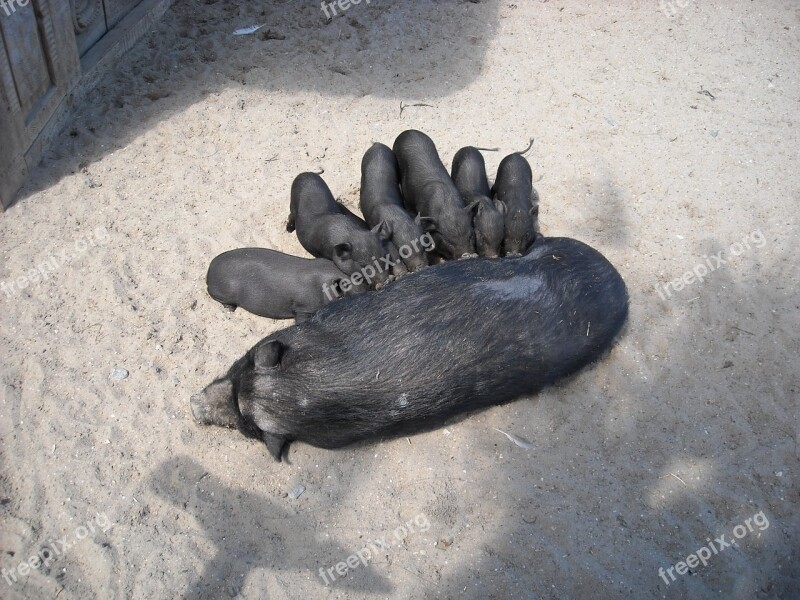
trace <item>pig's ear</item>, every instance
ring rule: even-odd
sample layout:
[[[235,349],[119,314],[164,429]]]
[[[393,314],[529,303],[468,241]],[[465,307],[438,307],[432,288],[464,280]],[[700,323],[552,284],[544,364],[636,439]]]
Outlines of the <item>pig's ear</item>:
[[[465,211],[469,213],[470,213],[479,205],[480,201],[481,200],[475,200],[465,207]]]
[[[281,458],[282,450],[286,442],[285,438],[276,435],[268,432],[262,432],[262,438],[268,450],[277,462],[281,462]]]
[[[351,256],[351,252],[352,248],[351,244],[346,242],[338,244],[334,247],[335,256],[340,260],[349,260]]]
[[[264,370],[271,369],[279,365],[284,349],[283,344],[276,340],[261,344],[254,349],[253,357],[254,365],[257,370]]]
[[[234,388],[232,380],[228,378],[221,378],[211,383],[201,392],[191,397],[190,404],[193,415],[198,424],[207,425],[214,425],[233,428],[237,426],[239,415],[235,407]]]
[[[507,211],[507,207],[506,207],[505,203],[498,199],[495,199],[494,202],[496,207],[501,214],[505,215]]]
[[[428,232],[432,232],[437,230],[437,223],[434,217],[420,217],[420,223],[424,231]]]
[[[388,241],[391,237],[391,228],[385,220],[382,220],[380,223],[371,229],[371,233],[378,235],[384,239]]]

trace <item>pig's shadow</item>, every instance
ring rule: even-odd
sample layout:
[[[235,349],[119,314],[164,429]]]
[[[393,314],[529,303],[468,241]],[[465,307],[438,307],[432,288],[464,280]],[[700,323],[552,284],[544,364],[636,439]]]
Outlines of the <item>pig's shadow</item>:
[[[281,504],[295,501],[288,499],[271,499],[226,485],[189,457],[178,456],[160,465],[152,475],[151,486],[155,493],[178,508],[191,514],[216,548],[216,552],[183,594],[186,600],[227,598],[238,594],[248,574],[255,569],[264,568],[280,571],[299,571],[306,567],[316,578],[320,566],[327,567],[353,554],[354,549],[342,547],[334,543],[316,540],[308,534],[319,529],[319,524],[311,520],[308,512],[295,512]],[[376,573],[370,573],[366,579],[345,577],[336,581],[335,585],[347,587],[351,591],[390,593],[393,589],[387,580]]]

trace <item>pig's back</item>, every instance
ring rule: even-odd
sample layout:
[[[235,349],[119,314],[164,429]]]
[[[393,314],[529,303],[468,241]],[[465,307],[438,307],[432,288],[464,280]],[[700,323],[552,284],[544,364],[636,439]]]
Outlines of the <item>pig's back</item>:
[[[300,290],[308,287],[309,283],[324,276],[326,264],[318,259],[306,259],[263,248],[242,248],[223,253],[212,260],[207,275],[207,285],[209,296],[224,304],[237,306],[255,314],[271,318],[290,318],[294,316],[291,307],[295,305],[297,297],[305,295]]]
[[[335,419],[343,414],[371,414],[369,430],[391,433],[432,425],[453,414],[507,401],[533,392],[596,359],[610,344],[626,319],[628,298],[625,284],[615,269],[601,254],[582,243],[565,237],[539,240],[529,254],[519,259],[471,259],[441,264],[407,276],[380,291],[329,304],[310,321],[284,332],[297,342],[288,368],[315,391],[310,399],[323,419]],[[343,434],[358,437],[359,426],[355,423]],[[330,440],[316,440],[321,446]]]

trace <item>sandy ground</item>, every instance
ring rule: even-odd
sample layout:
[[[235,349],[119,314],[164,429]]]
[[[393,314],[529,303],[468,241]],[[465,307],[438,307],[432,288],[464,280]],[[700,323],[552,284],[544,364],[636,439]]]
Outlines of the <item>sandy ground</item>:
[[[655,2],[580,3],[571,1],[363,2],[328,23],[316,2],[178,1],[159,25],[90,94],[0,226],[0,390],[2,439],[0,493],[0,598],[165,598],[798,598],[800,583],[798,487],[798,176],[800,9],[792,0],[709,2],[684,0],[660,10]],[[431,134],[446,164],[463,144],[499,148],[486,154],[491,177],[502,157],[536,139],[529,155],[541,200],[544,233],[575,237],[601,250],[622,272],[631,293],[631,316],[619,343],[604,360],[552,389],[423,435],[329,452],[294,443],[287,464],[274,464],[262,445],[231,431],[195,426],[187,400],[264,335],[289,324],[222,310],[204,291],[205,270],[215,254],[240,246],[262,246],[304,255],[296,239],[284,230],[291,181],[300,171],[321,169],[336,196],[356,207],[361,156],[374,140],[390,144],[407,127]],[[744,531],[735,547],[724,547],[683,575],[672,566],[722,536],[729,542]],[[334,566],[373,543],[380,550],[341,577]],[[705,264],[703,282],[662,287]],[[52,266],[22,288],[18,279],[48,260]],[[527,438],[533,448],[518,448],[494,428]],[[257,34],[234,38],[232,30],[266,22]],[[319,569],[334,568],[335,581],[322,581]]]

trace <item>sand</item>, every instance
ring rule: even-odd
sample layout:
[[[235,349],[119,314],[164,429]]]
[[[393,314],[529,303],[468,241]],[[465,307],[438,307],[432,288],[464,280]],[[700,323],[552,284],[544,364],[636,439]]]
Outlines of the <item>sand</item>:
[[[799,7],[792,1],[652,2],[583,3],[570,1],[362,2],[327,23],[318,2],[178,1],[155,28],[99,82],[0,223],[0,404],[2,477],[0,481],[0,598],[165,598],[796,598],[800,584],[798,485],[798,198]],[[504,155],[529,144],[544,233],[578,238],[603,252],[623,274],[631,294],[630,320],[615,348],[597,364],[553,388],[422,435],[331,451],[294,443],[285,464],[273,463],[262,444],[236,432],[195,426],[187,401],[263,336],[289,324],[224,310],[205,293],[205,270],[216,253],[255,245],[305,255],[294,236],[284,231],[291,181],[300,171],[321,169],[336,196],[356,208],[361,156],[374,140],[389,144],[406,128],[422,129],[434,139],[446,164],[464,144],[499,149],[485,154],[491,178]],[[686,571],[679,564],[721,536],[737,541]],[[233,37],[233,30],[262,22],[266,26],[250,36]],[[532,448],[515,446],[496,428],[527,439]],[[335,570],[353,556],[345,576]]]

